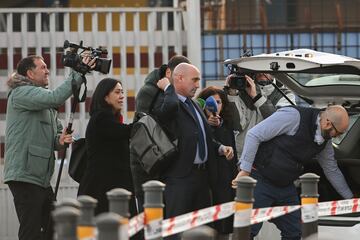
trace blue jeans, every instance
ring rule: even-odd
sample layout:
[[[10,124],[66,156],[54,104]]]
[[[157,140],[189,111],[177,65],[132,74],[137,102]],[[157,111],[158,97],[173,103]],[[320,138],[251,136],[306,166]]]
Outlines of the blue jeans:
[[[278,187],[272,184],[266,179],[262,176],[257,171],[253,170],[250,176],[257,180],[257,183],[254,191],[254,195],[255,201],[253,207],[254,209],[258,208],[262,208],[276,206],[282,206],[299,205],[300,203],[298,195],[295,186],[292,184],[286,187]],[[300,209],[296,211],[271,220],[277,227],[281,232],[282,240],[301,240],[301,214]],[[262,222],[258,224],[252,225],[251,230],[251,237],[256,236],[259,232],[262,226]]]

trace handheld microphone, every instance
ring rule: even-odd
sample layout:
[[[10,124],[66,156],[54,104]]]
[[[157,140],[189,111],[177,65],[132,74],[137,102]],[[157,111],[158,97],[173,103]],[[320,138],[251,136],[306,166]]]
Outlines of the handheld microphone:
[[[206,103],[204,99],[200,98],[197,98],[196,101],[199,107],[203,110],[205,109],[205,107]]]
[[[212,116],[216,116],[216,114],[218,110],[218,106],[216,101],[214,97],[212,96],[211,96],[207,98],[205,102],[205,108],[210,112],[214,115]]]

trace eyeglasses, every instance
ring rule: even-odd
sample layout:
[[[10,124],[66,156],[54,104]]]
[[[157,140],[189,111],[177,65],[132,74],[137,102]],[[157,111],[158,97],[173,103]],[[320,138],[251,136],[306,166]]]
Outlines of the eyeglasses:
[[[333,123],[333,122],[328,119],[328,120],[330,123],[332,127],[335,131],[336,135],[340,135],[344,134],[344,132],[338,131],[334,124]]]

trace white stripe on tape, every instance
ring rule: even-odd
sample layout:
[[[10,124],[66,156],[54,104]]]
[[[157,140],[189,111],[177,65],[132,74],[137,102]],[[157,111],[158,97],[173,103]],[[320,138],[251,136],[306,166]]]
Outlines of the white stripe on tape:
[[[249,226],[251,218],[252,210],[250,207],[249,209],[239,210],[241,211],[236,211],[234,214],[234,227],[240,227]]]
[[[136,216],[135,216],[129,220],[128,234],[129,236],[130,237],[134,235],[138,232],[142,230],[144,227],[144,214],[143,212]]]
[[[93,236],[91,237],[79,238],[79,240],[96,240],[96,236]]]
[[[149,222],[144,228],[145,239],[149,239],[147,240],[153,239],[160,238],[162,234],[162,219],[154,219],[156,220],[149,221]]]
[[[304,223],[308,223],[313,222],[318,220],[318,208],[317,204],[304,204],[306,205],[302,205],[301,216],[303,224]]]

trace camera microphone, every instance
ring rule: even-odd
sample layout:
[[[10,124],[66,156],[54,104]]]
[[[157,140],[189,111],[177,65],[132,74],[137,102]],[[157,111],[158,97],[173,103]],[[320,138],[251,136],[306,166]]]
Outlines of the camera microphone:
[[[96,48],[100,51],[102,52],[100,53],[107,55],[108,53],[107,48],[104,46],[99,46],[99,48]]]
[[[64,41],[64,46],[63,47],[64,49],[69,48],[74,48],[78,49],[82,44],[82,42],[80,46],[76,44],[72,43],[71,43],[67,40]]]
[[[212,96],[211,96],[207,98],[205,102],[205,108],[210,112],[214,115],[212,116],[216,116],[216,114],[218,110],[218,105],[215,98]]]

